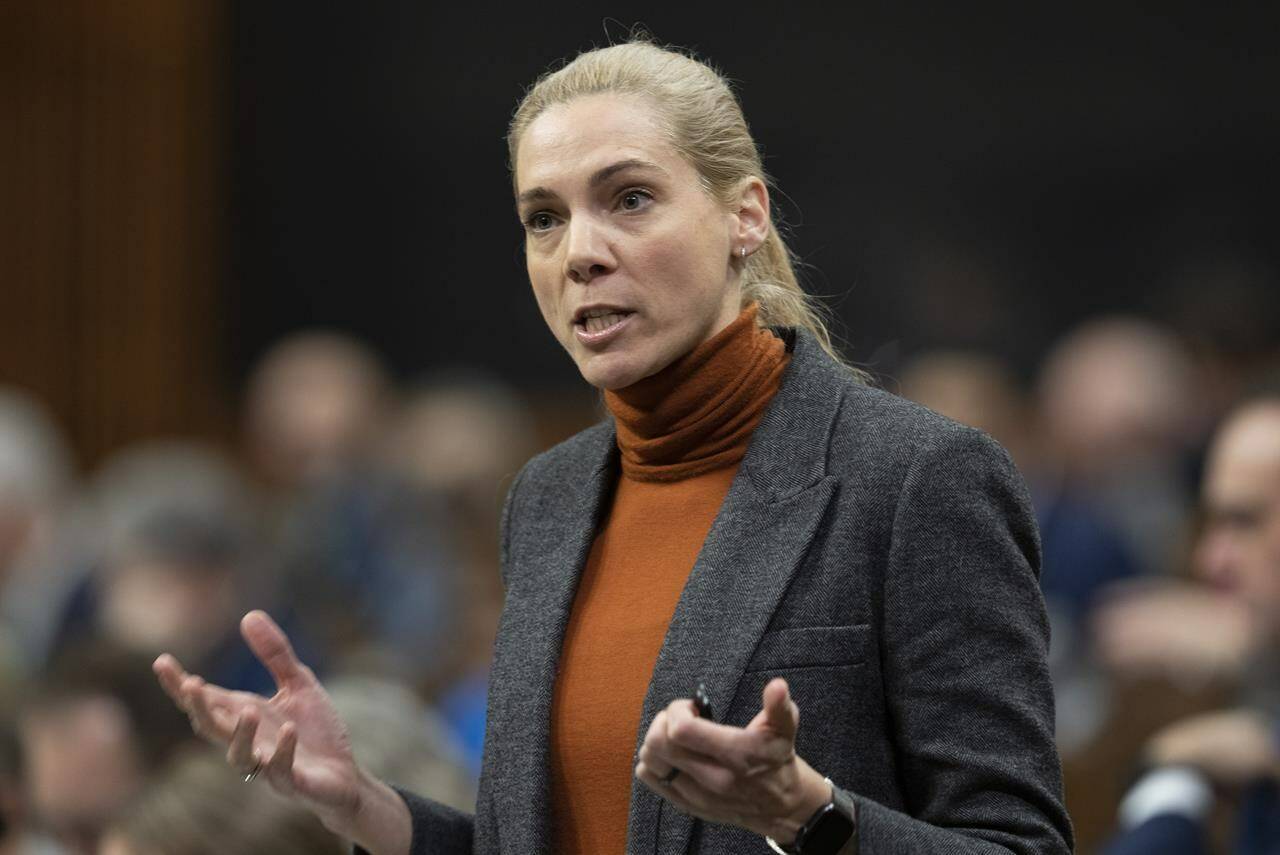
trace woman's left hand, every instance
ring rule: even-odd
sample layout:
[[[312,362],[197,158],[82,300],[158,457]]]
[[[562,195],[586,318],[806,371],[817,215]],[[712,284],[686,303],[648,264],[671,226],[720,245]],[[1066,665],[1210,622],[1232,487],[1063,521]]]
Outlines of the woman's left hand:
[[[833,796],[824,778],[795,753],[795,738],[799,723],[799,708],[790,697],[786,680],[777,677],[764,687],[762,709],[743,729],[698,718],[692,700],[676,700],[654,718],[640,750],[635,774],[644,784],[684,812],[708,821],[735,825],[786,843],[793,841],[802,825]],[[668,777],[674,768],[680,770],[672,780]]]

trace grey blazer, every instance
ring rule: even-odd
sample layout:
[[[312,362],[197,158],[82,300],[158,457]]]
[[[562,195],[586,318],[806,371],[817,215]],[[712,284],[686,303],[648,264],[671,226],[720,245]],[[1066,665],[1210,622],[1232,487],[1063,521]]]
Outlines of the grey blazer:
[[[1063,853],[1071,850],[1072,831],[1063,805],[1059,762],[1053,739],[1053,696],[1046,665],[1048,630],[1038,583],[1039,540],[1032,510],[1020,477],[1003,449],[984,435],[883,392],[858,384],[804,332],[780,330],[793,355],[779,391],[764,415],[680,597],[644,700],[636,750],[655,713],[702,682],[709,687],[718,720],[742,726],[759,710],[762,688],[773,675],[786,676],[801,711],[797,753],[851,796],[858,808],[861,853]],[[533,459],[518,476],[506,500],[501,543],[506,599],[492,666],[485,751],[476,816],[464,815],[406,794],[414,820],[413,854],[530,855],[553,852],[549,789],[549,715],[562,640],[579,577],[620,469],[612,421],[592,427]],[[769,853],[763,839],[739,828],[694,821],[632,779],[626,855]]]

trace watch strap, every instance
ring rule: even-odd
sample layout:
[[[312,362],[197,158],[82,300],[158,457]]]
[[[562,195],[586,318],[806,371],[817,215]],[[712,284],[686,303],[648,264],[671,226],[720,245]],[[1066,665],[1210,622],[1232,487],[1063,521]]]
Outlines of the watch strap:
[[[816,811],[799,830],[794,843],[784,846],[766,835],[765,841],[773,851],[782,855],[839,855],[839,853],[854,853],[858,852],[857,839],[858,835],[857,808],[856,804],[850,796],[826,778],[825,783],[831,787],[832,799]],[[806,839],[817,824],[830,812],[838,812],[848,819],[851,827],[851,835],[837,852],[810,853],[805,850]]]

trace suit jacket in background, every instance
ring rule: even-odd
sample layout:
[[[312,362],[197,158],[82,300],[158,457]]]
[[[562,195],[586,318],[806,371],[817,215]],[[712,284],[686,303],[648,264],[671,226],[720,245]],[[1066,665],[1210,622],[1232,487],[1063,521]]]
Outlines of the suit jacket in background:
[[[709,687],[719,721],[742,727],[759,711],[763,686],[774,676],[785,676],[802,713],[796,751],[857,802],[862,853],[1066,853],[1073,837],[1062,799],[1060,767],[1053,739],[1053,697],[1046,664],[1048,628],[1037,582],[1040,540],[1023,482],[1005,452],[985,435],[854,380],[803,331],[780,330],[793,354],[779,391],[762,419],[683,590],[656,664],[644,703],[636,750],[655,714],[702,682]],[[507,598],[496,641],[477,814],[473,818],[406,794],[414,820],[413,855],[552,853],[549,723],[557,666],[578,580],[620,470],[612,421],[592,427],[530,461],[509,491],[500,545]],[[746,855],[769,852],[763,838],[738,828],[692,820],[633,779],[617,783],[631,788],[627,855]]]
[[[1203,821],[1175,813],[1161,813],[1116,836],[1105,848],[1104,855],[1207,855],[1211,852],[1209,831]],[[1280,787],[1274,780],[1255,782],[1245,790],[1240,804],[1230,850],[1231,855],[1280,855]]]

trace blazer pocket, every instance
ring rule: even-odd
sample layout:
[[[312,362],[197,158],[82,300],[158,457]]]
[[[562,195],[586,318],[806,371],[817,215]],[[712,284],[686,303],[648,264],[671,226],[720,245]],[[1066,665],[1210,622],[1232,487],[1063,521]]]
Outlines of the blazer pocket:
[[[847,666],[861,664],[864,660],[869,626],[865,624],[854,625],[787,628],[765,632],[746,668],[746,672],[771,671],[817,667]]]

